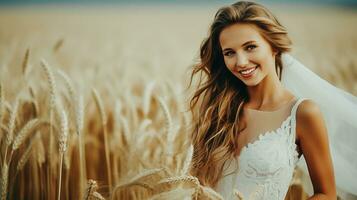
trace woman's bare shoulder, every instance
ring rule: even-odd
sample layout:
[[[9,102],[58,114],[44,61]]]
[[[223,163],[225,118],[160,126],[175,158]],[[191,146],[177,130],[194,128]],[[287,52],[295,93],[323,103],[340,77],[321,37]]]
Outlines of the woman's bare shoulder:
[[[303,137],[327,137],[325,128],[326,129],[323,117],[323,115],[320,109],[319,105],[312,100],[310,99],[305,99],[307,100],[302,101],[298,107],[296,112],[297,134],[297,138],[300,139]]]

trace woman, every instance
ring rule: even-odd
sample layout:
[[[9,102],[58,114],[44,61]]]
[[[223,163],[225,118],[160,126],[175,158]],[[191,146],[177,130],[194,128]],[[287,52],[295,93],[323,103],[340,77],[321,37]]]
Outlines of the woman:
[[[307,165],[314,192],[310,199],[336,199],[336,190],[334,169],[330,152],[328,133],[320,107],[314,100],[299,97],[285,87],[281,81],[284,69],[282,58],[291,48],[291,43],[286,30],[278,21],[270,11],[257,3],[241,1],[226,7],[219,9],[210,28],[209,35],[203,42],[200,51],[201,62],[195,66],[191,78],[191,82],[194,75],[200,72],[201,76],[198,89],[196,90],[190,103],[191,110],[197,119],[193,129],[192,140],[194,147],[193,165],[191,171],[192,175],[197,176],[202,184],[216,189],[226,199],[235,199],[233,191],[237,191],[245,199],[284,199],[291,181],[293,172],[299,158],[303,156]],[[199,110],[194,110],[199,101]],[[202,83],[202,74],[206,80]]]

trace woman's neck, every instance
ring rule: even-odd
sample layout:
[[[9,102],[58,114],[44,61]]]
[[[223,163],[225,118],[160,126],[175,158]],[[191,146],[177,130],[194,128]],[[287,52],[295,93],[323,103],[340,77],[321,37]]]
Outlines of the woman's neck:
[[[254,86],[247,87],[247,89],[249,97],[249,107],[252,107],[256,109],[264,108],[268,108],[277,104],[279,104],[283,101],[288,100],[286,101],[290,100],[293,96],[289,91],[284,88],[277,76],[266,76],[258,85]]]

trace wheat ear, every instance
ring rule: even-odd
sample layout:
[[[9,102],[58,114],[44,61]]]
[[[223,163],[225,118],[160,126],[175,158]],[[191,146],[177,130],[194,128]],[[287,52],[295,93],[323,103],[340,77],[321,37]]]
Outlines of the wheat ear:
[[[64,42],[64,38],[61,38],[58,40],[57,41],[53,47],[53,51],[56,52],[62,47]]]
[[[212,189],[208,187],[201,186],[201,189],[204,196],[210,198],[208,199],[217,200],[224,200],[222,196],[218,193],[216,192]]]
[[[58,200],[60,200],[61,188],[62,173],[63,161],[64,154],[67,149],[67,145],[68,129],[68,124],[66,112],[63,109],[59,111],[61,114],[61,118],[60,116],[61,122],[61,126],[59,138],[59,151],[60,155],[59,172],[58,191]]]
[[[11,145],[12,141],[13,141],[14,133],[15,126],[16,120],[17,111],[19,106],[19,101],[20,100],[16,99],[14,104],[11,110],[11,112],[9,118],[8,129],[9,131],[6,138],[6,143],[8,146]]]
[[[56,103],[55,104],[56,98],[57,87],[56,85],[55,78],[47,62],[43,59],[41,61],[41,65],[45,73],[47,81],[49,85],[50,89],[50,107],[51,109],[55,109]]]
[[[13,140],[14,135],[13,131],[14,132],[16,120],[16,117],[19,104],[19,101],[16,97],[14,105],[11,110],[9,118],[8,129],[8,131],[6,137],[6,145],[4,158],[3,162],[6,163],[6,162],[10,163],[11,159],[11,156],[8,162],[7,159],[7,153],[10,146]]]
[[[22,170],[25,165],[27,162],[31,154],[33,143],[34,145],[34,141],[32,140],[29,145],[26,149],[25,151],[20,158],[17,165],[17,172]]]
[[[108,183],[109,187],[109,191],[111,194],[112,188],[111,172],[110,157],[109,146],[108,142],[107,123],[107,118],[102,100],[100,97],[98,92],[93,88],[92,91],[93,96],[98,110],[99,110],[102,122],[104,139],[105,150],[105,154],[107,167]]]
[[[35,140],[33,139],[28,146],[25,151],[21,156],[19,160],[18,161],[16,169],[15,175],[11,177],[9,184],[9,189],[11,197],[12,195],[13,189],[15,182],[13,181],[15,181],[18,174],[23,168],[29,159],[30,158],[33,147],[34,142]],[[38,135],[37,133],[35,137]]]
[[[65,85],[69,93],[70,97],[72,101],[76,101],[75,96],[75,90],[71,80],[65,72],[59,69],[57,69],[57,72],[64,81],[65,83]]]
[[[199,179],[198,181],[197,177],[186,175],[184,176],[179,176],[166,178],[158,182],[158,185],[166,184],[170,184],[185,183],[190,183],[194,184],[194,186],[198,187],[200,186]]]
[[[40,120],[36,118],[34,119],[32,119],[26,123],[26,124],[19,132],[15,138],[13,143],[12,146],[12,150],[14,151],[19,148],[19,147],[29,135],[34,128],[39,124]]]
[[[233,192],[235,195],[237,199],[238,200],[244,200],[243,195],[241,192],[236,189],[234,189]]]
[[[114,187],[113,193],[117,193],[115,192],[120,189],[125,187],[129,187],[135,185],[141,186],[150,190],[153,190],[153,187],[152,187],[144,182],[144,181],[157,174],[164,170],[164,168],[156,168],[154,169],[147,169],[140,173],[135,176],[128,181],[124,183],[118,185]]]
[[[88,185],[83,199],[86,200],[105,200],[105,199],[101,194],[96,191],[98,187],[97,182],[93,180],[89,180],[88,183]]]
[[[98,186],[97,185],[96,181],[90,179],[88,182],[88,185],[84,196],[84,200],[90,200],[91,198],[91,197],[96,190]]]
[[[149,114],[150,109],[150,105],[152,93],[155,86],[155,82],[153,81],[151,82],[145,87],[143,101],[143,110],[144,116],[147,116],[148,112]]]
[[[47,157],[49,164],[48,163],[46,170],[47,176],[47,195],[51,195],[52,193],[51,189],[51,185],[50,183],[52,179],[51,164],[52,162],[51,157],[52,159],[53,142],[53,121],[53,117],[56,105],[56,84],[55,79],[51,70],[49,66],[46,61],[43,58],[41,61],[41,66],[43,70],[45,73],[46,77],[50,90],[50,121],[51,127],[50,125],[49,145],[49,150],[47,156]]]
[[[173,138],[174,140],[173,132],[173,125],[171,116],[168,108],[166,104],[162,98],[161,97],[157,97],[157,99],[160,105],[160,107],[164,113],[166,125],[165,124],[166,130],[167,143],[168,149],[168,154],[171,155],[172,155],[173,151],[172,149],[173,147]]]
[[[197,177],[186,175],[185,176],[181,176],[171,177],[163,179],[156,184],[155,187],[155,188],[159,190],[165,185],[176,184],[174,185],[181,183],[189,183],[193,185],[195,189],[195,195],[196,197],[199,192],[200,188],[200,183]]]
[[[26,50],[22,64],[22,72],[24,76],[26,73],[26,71],[28,67],[29,58],[30,54],[30,50],[28,47]]]
[[[79,95],[76,103],[77,103],[75,114],[75,124],[77,132],[78,137],[79,149],[80,178],[81,191],[80,192],[80,197],[81,199],[83,194],[82,192],[84,191],[86,176],[86,170],[85,151],[85,144],[83,143],[83,139],[84,135],[82,133],[84,122],[83,115],[84,117],[84,107],[83,96],[81,95]]]
[[[181,173],[181,175],[188,175],[192,160],[193,152],[193,146],[191,143],[190,145],[187,152],[186,157],[184,161]]]
[[[37,119],[33,119],[29,121],[28,121],[25,126],[21,129],[15,138],[12,144],[12,149],[10,155],[10,161],[14,151],[19,148],[19,147],[32,132],[33,129],[39,124],[39,120]]]

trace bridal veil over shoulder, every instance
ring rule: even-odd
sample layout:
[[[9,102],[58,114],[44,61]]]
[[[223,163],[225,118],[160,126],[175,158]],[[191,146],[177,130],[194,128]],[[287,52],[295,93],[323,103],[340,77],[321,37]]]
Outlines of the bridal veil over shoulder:
[[[332,85],[317,75],[289,54],[283,54],[282,57],[283,66],[282,77],[282,81],[283,85],[298,97],[309,98],[316,102],[319,106],[324,116],[325,123],[327,127],[334,168],[336,183],[339,189],[357,196],[357,97],[354,96]],[[308,175],[304,159],[301,159],[297,166],[301,167]]]

